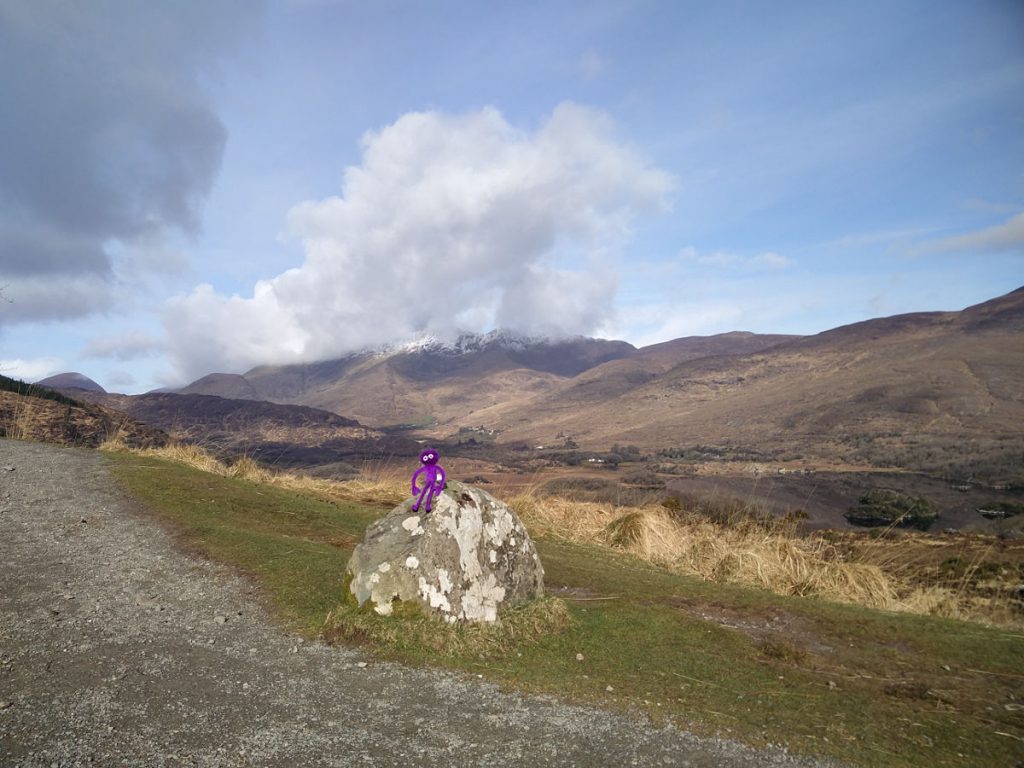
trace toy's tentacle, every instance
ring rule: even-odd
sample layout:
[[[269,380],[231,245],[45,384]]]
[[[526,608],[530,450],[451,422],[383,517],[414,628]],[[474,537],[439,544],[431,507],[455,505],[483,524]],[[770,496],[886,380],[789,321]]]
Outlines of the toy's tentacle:
[[[411,480],[412,488],[411,493],[414,495],[419,493],[419,489],[416,483],[418,477],[426,472],[426,467],[419,467],[414,473]]]
[[[426,505],[428,512],[430,509],[430,504],[431,498],[428,492],[431,487],[429,484],[425,484],[423,488],[419,493],[419,496],[412,507],[412,511],[418,512],[421,505],[423,504],[424,498],[426,498]]]

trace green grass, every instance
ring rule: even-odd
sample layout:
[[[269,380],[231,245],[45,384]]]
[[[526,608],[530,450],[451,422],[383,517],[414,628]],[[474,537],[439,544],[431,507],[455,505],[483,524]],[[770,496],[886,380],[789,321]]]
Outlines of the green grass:
[[[732,736],[752,744],[783,743],[796,752],[834,757],[859,766],[1016,766],[1024,756],[1024,662],[1024,636],[953,620],[881,612],[805,598],[789,598],[675,575],[607,550],[545,539],[538,542],[549,592],[562,597],[514,612],[502,627],[445,627],[411,610],[386,619],[344,601],[344,570],[350,552],[380,509],[321,500],[240,480],[209,475],[168,461],[111,453],[114,472],[122,484],[175,530],[185,546],[250,573],[288,624],[306,634],[359,643],[383,657],[421,665],[432,664],[478,674],[512,688],[645,713],[699,733]]]
[[[378,510],[354,504],[330,502],[235,478],[220,477],[173,462],[126,453],[109,453],[117,479],[165,522],[169,523],[184,547],[236,567],[253,576],[291,627],[310,635],[319,631],[328,612],[338,603],[345,569],[350,552],[361,538],[367,523],[380,516]]]

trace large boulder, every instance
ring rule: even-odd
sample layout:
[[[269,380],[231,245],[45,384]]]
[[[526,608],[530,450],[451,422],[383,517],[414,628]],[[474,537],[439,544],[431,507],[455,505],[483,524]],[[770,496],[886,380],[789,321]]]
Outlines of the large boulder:
[[[482,490],[450,480],[444,492],[434,500],[432,512],[411,512],[412,498],[393,509],[388,515],[370,525],[362,543],[357,546],[348,564],[351,592],[362,607],[368,600],[380,615],[391,615],[395,601],[418,602],[426,611],[452,624],[458,621],[492,622],[498,619],[503,606],[535,599],[543,595],[543,569],[533,544],[517,515],[505,504]]]

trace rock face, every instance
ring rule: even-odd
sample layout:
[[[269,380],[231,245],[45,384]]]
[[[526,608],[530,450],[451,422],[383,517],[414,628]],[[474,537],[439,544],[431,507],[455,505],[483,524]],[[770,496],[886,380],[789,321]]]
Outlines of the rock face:
[[[357,546],[349,562],[350,590],[361,606],[369,600],[377,614],[391,615],[395,601],[416,601],[428,612],[452,624],[457,621],[496,622],[503,606],[535,599],[543,595],[543,569],[533,544],[515,513],[505,504],[482,490],[450,480],[444,492],[434,500],[431,514],[411,512],[411,498],[368,527],[364,541]]]

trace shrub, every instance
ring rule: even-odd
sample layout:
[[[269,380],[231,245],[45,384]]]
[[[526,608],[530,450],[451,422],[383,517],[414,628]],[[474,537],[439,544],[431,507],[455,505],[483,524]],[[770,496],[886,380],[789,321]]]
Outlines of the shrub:
[[[670,495],[661,502],[661,506],[662,506],[671,513],[678,513],[682,512],[683,508],[682,502],[679,496],[675,495]]]
[[[997,502],[987,504],[978,510],[979,514],[989,519],[999,519],[1016,516],[1020,514],[1024,514],[1024,504],[1011,502]]]
[[[853,507],[844,515],[851,524],[870,527],[878,526],[912,528],[926,530],[934,523],[938,516],[938,511],[933,503],[922,497],[916,497],[890,490],[874,489],[861,496],[857,507]]]

